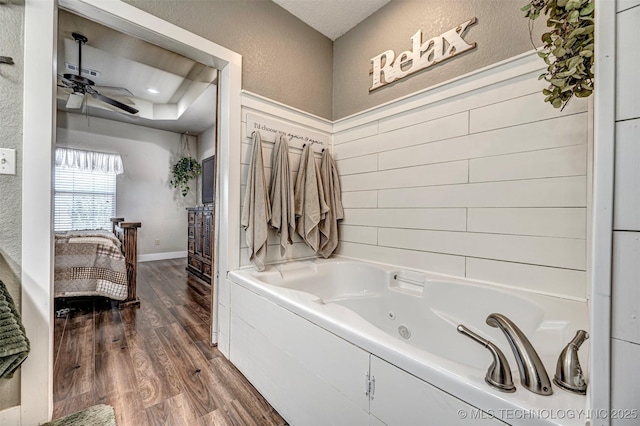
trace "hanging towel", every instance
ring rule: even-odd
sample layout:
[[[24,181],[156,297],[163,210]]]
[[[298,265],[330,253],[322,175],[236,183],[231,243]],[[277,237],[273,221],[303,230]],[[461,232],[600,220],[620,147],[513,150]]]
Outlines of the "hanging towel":
[[[260,271],[264,271],[267,251],[268,223],[271,217],[271,211],[264,172],[263,162],[262,145],[261,138],[259,132],[254,131],[252,135],[252,152],[242,214],[241,223],[246,231],[246,240],[249,250],[250,256],[250,260],[256,267]]]
[[[17,310],[13,300],[2,281],[0,281],[0,378],[11,378],[17,369],[27,357],[30,350],[30,344],[23,326],[20,315]]]
[[[324,258],[328,258],[335,250],[338,244],[338,221],[344,219],[344,211],[341,199],[341,189],[337,169],[334,160],[327,150],[324,150],[321,161],[320,172],[324,193],[324,197],[329,209],[319,226],[320,232],[320,253]]]
[[[270,225],[275,229],[280,237],[281,254],[283,255],[286,251],[287,245],[292,245],[292,237],[295,232],[295,219],[293,185],[293,181],[291,178],[289,162],[289,147],[286,137],[282,135],[277,135],[272,161],[272,166],[270,193],[271,215]]]
[[[318,225],[328,211],[329,208],[325,201],[319,170],[316,164],[311,144],[307,144],[303,149],[296,181],[294,199],[295,209],[295,213],[297,220],[296,227],[296,231],[306,243],[310,247],[316,252],[318,251],[320,242]]]

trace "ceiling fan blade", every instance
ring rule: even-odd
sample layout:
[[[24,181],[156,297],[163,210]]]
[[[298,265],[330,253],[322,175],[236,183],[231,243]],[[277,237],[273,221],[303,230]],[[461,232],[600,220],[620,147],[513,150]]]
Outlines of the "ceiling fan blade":
[[[123,110],[131,114],[135,114],[140,111],[116,100],[105,96],[92,89],[86,91],[93,97],[101,101]]]
[[[124,87],[110,86],[106,86],[101,85],[97,86],[93,87],[100,93],[104,93],[111,94],[118,96],[125,96],[134,97],[133,93],[126,88]]]

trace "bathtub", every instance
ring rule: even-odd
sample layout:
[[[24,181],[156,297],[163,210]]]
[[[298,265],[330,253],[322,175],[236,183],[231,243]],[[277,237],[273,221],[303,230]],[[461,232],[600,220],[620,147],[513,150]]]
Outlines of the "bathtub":
[[[423,419],[426,411],[430,420],[419,424],[501,424],[497,419],[509,424],[584,425],[588,418],[587,397],[566,392],[553,384],[553,396],[539,396],[522,387],[513,354],[501,330],[486,325],[485,318],[493,312],[504,314],[518,325],[534,346],[552,380],[558,355],[579,328],[588,330],[587,302],[559,298],[478,282],[379,264],[340,259],[315,259],[271,266],[263,272],[247,269],[231,272],[231,358],[253,383],[251,365],[264,360],[265,369],[282,358],[287,358],[280,374],[287,375],[288,365],[301,365],[299,374],[317,382],[320,387],[334,380],[323,393],[336,391],[363,412],[362,424],[412,424],[408,419]],[[487,349],[457,332],[456,328],[460,323],[499,346],[508,359],[516,389],[515,393],[503,393],[488,386],[483,379],[493,359]],[[368,356],[370,367],[373,361],[407,376],[408,383],[391,378],[385,380],[390,383],[383,392],[380,376],[371,371],[365,372],[366,387],[357,391],[342,383],[358,362]],[[294,424],[308,424],[310,418],[296,417],[295,411],[288,417],[286,386],[292,394],[289,381],[281,390],[265,389],[280,378],[277,374],[254,384],[279,411]],[[253,331],[262,341],[263,347],[273,343],[273,360],[252,359],[247,341]],[[354,410],[348,422],[343,422],[339,412],[317,424],[354,424],[360,422],[360,411]],[[322,377],[322,367],[314,364],[314,352],[305,353],[300,347],[315,344],[326,365],[327,377]],[[583,345],[579,353],[584,373],[588,380],[588,345]],[[338,372],[349,356],[332,347],[346,347],[347,354],[353,352],[353,367]],[[284,331],[289,321],[300,321],[291,331]],[[269,312],[284,316],[270,324]],[[428,402],[441,400],[428,410],[420,407]],[[319,345],[321,331],[327,333],[327,342]],[[358,391],[368,399],[359,401]],[[305,402],[299,401],[288,405],[299,406]]]

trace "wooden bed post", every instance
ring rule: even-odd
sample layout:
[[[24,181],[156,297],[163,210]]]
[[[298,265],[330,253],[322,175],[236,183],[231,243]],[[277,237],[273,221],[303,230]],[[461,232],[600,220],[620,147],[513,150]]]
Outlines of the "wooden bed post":
[[[111,218],[110,220],[112,223],[112,233],[117,236],[119,235],[116,232],[116,228],[120,222],[124,222],[124,218],[118,217],[120,218]]]
[[[132,306],[141,304],[137,295],[137,231],[141,226],[141,222],[124,222],[122,218],[111,218],[112,226],[114,234],[118,237],[122,245],[122,250],[125,257],[128,286],[128,294],[127,299],[119,304],[120,309],[128,306]]]

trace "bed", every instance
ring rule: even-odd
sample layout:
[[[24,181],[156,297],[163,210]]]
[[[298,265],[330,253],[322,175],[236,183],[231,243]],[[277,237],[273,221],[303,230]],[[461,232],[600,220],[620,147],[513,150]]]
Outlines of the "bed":
[[[141,226],[141,222],[125,222],[123,218],[112,218],[112,231],[98,230],[69,231],[55,234],[54,297],[61,298],[88,296],[103,296],[120,301],[120,307],[139,305],[136,288],[137,268],[137,231]]]

